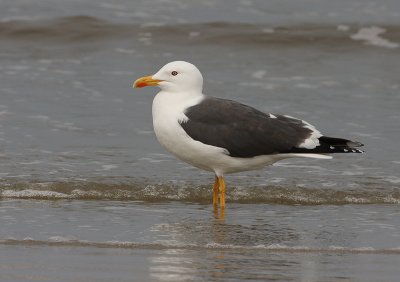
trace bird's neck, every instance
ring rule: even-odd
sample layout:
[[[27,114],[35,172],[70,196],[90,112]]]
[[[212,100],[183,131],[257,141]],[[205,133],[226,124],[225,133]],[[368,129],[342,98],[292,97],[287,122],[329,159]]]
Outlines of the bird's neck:
[[[173,92],[161,90],[156,96],[155,98],[162,100],[164,104],[177,104],[175,105],[181,104],[185,104],[189,101],[198,100],[202,100],[200,99],[204,98],[204,94],[200,91],[175,91]]]
[[[195,105],[205,98],[204,94],[200,92],[175,92],[173,93],[164,91],[160,91],[155,97],[153,101],[153,117],[158,113],[163,113],[163,115],[179,115],[185,111],[189,107]]]

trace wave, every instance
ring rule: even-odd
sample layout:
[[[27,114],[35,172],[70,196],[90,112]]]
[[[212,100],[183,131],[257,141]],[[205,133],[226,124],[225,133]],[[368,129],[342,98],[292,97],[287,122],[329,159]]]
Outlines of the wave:
[[[83,240],[71,239],[58,236],[51,237],[47,240],[36,240],[29,237],[22,240],[12,239],[4,239],[0,240],[0,245],[35,246],[60,247],[80,247],[103,248],[139,249],[151,249],[155,250],[172,249],[199,250],[216,250],[249,251],[253,252],[257,251],[262,252],[277,252],[300,253],[345,253],[368,254],[400,254],[400,248],[395,248],[379,249],[371,247],[363,247],[355,248],[335,246],[321,247],[295,246],[289,246],[281,244],[259,245],[251,246],[227,244],[221,244],[213,242],[202,245],[189,244],[169,243],[145,243],[125,241],[115,241],[95,242]]]
[[[400,41],[400,26],[394,25],[388,25],[376,27],[362,26],[357,24],[339,25],[313,24],[285,26],[272,26],[268,25],[226,22],[197,23],[185,24],[147,23],[142,24],[134,23],[124,24],[114,23],[93,17],[85,16],[68,17],[37,21],[31,20],[20,21],[16,20],[0,22],[0,39],[29,41],[33,44],[42,44],[36,40],[44,40],[63,43],[86,42],[93,42],[93,40],[109,40],[135,38],[140,42],[148,42],[150,38],[158,43],[171,42],[184,39],[187,43],[208,44],[265,45],[319,44],[331,46],[349,44],[359,46],[359,39],[366,44],[391,48],[397,48]],[[383,32],[386,39],[379,37]]]
[[[150,184],[140,180],[127,183],[85,182],[11,183],[0,183],[0,198],[51,200],[73,199],[80,200],[106,200],[129,201],[158,202],[175,201],[193,202],[205,204],[211,202],[211,187],[204,185],[185,183],[181,184],[169,183]],[[325,188],[288,187],[274,186],[237,186],[228,188],[227,197],[228,202],[245,203],[301,205],[333,205],[356,204],[400,204],[400,193],[398,189],[386,190],[363,188],[341,190]]]

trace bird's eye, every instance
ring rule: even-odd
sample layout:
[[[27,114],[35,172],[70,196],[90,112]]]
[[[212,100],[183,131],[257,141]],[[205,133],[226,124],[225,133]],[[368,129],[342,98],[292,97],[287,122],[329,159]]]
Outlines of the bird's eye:
[[[174,76],[175,76],[179,73],[177,71],[173,71],[170,73]]]

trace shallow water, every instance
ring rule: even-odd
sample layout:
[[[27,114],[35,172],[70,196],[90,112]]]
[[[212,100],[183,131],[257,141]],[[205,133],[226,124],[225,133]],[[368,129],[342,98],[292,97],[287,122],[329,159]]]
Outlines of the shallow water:
[[[0,281],[186,281],[191,280],[239,281],[243,280],[366,281],[397,281],[399,258],[400,153],[397,142],[400,137],[400,84],[398,73],[400,61],[399,1],[302,1],[294,3],[290,1],[125,1],[104,2],[67,0],[54,5],[54,1],[40,0],[33,3],[18,0],[0,2]],[[338,155],[332,160],[295,159],[282,161],[263,170],[226,176],[228,209],[224,220],[215,218],[210,204],[212,175],[193,168],[175,159],[158,144],[152,131],[151,102],[157,89],[133,90],[130,85],[137,77],[153,73],[166,63],[176,59],[194,62],[204,74],[205,93],[242,102],[273,113],[287,114],[307,120],[327,135],[357,140],[365,144],[366,154]]]
[[[296,206],[257,204],[230,204],[224,221],[214,217],[210,205],[202,205],[171,202],[162,204],[158,203],[111,201],[59,201],[3,200],[0,206],[2,221],[0,248],[2,269],[0,277],[12,281],[24,281],[39,277],[43,281],[84,281],[81,275],[90,281],[104,281],[108,279],[123,281],[173,281],[237,281],[248,280],[253,281],[271,279],[281,281],[295,280],[316,281],[348,280],[375,281],[383,277],[385,281],[397,281],[400,252],[399,238],[400,234],[400,208],[396,205]]]

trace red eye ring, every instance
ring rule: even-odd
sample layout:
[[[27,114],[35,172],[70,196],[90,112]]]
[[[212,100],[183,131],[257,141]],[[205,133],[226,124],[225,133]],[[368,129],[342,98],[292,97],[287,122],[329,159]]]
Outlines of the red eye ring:
[[[177,71],[173,71],[170,73],[174,76],[175,76],[179,73]]]

